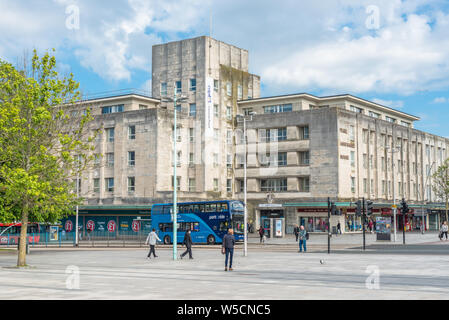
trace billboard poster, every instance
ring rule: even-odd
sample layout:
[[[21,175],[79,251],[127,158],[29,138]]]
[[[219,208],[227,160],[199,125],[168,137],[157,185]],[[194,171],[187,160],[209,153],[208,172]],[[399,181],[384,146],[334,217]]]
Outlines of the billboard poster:
[[[382,217],[376,217],[376,230],[377,240],[386,241],[391,241],[391,217],[386,217],[380,216]]]
[[[58,235],[59,227],[57,226],[50,226],[49,230],[50,232],[50,238],[49,236],[50,241],[58,241],[59,237],[58,239]]]

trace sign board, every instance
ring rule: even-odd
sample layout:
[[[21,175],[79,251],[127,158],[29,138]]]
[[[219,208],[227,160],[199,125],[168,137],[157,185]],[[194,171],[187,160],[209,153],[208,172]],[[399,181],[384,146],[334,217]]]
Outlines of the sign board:
[[[259,208],[282,208],[282,204],[259,204]]]
[[[71,220],[67,220],[65,224],[65,231],[67,232],[71,232],[73,229],[73,222]]]
[[[132,230],[135,232],[139,232],[141,227],[141,222],[137,220],[134,220],[132,223]]]
[[[93,220],[89,220],[88,222],[87,220],[86,226],[86,230],[89,230],[94,231],[95,229],[95,222]]]
[[[275,236],[277,237],[281,237],[283,236],[283,232],[282,228],[283,222],[281,219],[276,219],[275,228]]]
[[[109,233],[110,232],[115,232],[116,228],[116,222],[114,220],[110,220],[108,223],[107,228]]]
[[[57,226],[50,226],[49,232],[50,230],[50,236],[49,240],[52,241],[58,241],[59,237],[58,239],[58,235],[59,227]]]
[[[376,230],[377,240],[386,241],[391,241],[391,217],[376,217]]]

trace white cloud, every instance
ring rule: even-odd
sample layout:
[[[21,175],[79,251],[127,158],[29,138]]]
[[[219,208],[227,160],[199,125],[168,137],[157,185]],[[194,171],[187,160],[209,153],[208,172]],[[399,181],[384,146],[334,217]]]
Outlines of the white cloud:
[[[449,98],[448,100],[446,97],[438,97],[434,99],[433,102],[434,103],[444,103],[449,102]]]
[[[385,100],[377,98],[373,98],[372,101],[381,105],[396,109],[400,109],[403,108],[404,104],[404,102],[402,101]]]
[[[402,20],[393,25],[384,27],[375,35],[367,35],[352,38],[347,36],[348,31],[342,36],[337,39],[312,45],[292,53],[264,69],[262,75],[264,81],[280,85],[295,85],[301,88],[329,88],[342,91],[361,92],[390,92],[406,94],[410,94],[419,90],[440,88],[448,85],[449,62],[449,40],[445,34],[440,32],[449,20],[449,16],[441,14],[437,19],[433,28],[429,24],[429,18],[423,15],[410,14],[406,21]]]

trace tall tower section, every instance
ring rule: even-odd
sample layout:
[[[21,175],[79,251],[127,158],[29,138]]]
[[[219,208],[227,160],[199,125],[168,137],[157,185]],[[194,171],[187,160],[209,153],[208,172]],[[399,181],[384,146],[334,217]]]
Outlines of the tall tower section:
[[[179,131],[177,139],[178,169],[178,179],[180,183],[179,198],[192,199],[229,198],[234,196],[234,170],[236,165],[234,131],[236,125],[237,101],[260,97],[260,77],[252,74],[248,73],[248,51],[206,36],[152,46],[152,94],[156,99],[164,96],[173,97],[175,93],[187,97],[187,101],[178,105],[178,126]],[[173,124],[170,120],[170,115],[174,108],[173,103],[164,103],[160,105],[167,113],[166,120],[171,123],[161,123],[158,127],[158,139],[162,145],[158,145],[158,191],[172,191],[172,187],[162,180],[172,179],[172,170]],[[170,137],[170,142],[163,143],[164,138]]]

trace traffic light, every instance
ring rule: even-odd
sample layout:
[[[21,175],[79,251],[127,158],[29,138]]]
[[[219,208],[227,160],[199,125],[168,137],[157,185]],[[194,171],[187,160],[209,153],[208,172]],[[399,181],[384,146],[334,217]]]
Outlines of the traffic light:
[[[332,202],[330,203],[331,207],[331,215],[336,215],[338,214],[337,209],[337,207],[334,202]]]
[[[409,211],[408,205],[407,204],[404,198],[403,198],[401,202],[402,208],[402,214],[407,214]]]
[[[356,203],[356,216],[361,216],[362,214],[362,204],[361,200],[358,200]]]
[[[373,203],[374,205],[373,201],[368,200],[366,201],[367,209],[367,214],[368,216],[373,214]]]

